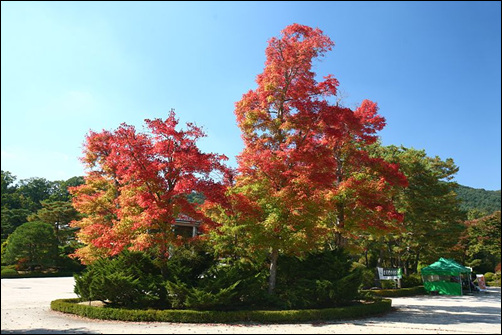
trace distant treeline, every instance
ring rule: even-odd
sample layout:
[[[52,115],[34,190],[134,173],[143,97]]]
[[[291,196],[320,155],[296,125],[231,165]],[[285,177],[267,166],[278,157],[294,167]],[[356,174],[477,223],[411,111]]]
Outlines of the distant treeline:
[[[493,191],[482,189],[477,189],[465,186],[459,185],[456,191],[458,197],[462,200],[461,204],[461,208],[467,211],[476,209],[485,213],[490,214],[496,211],[501,211],[501,190]]]

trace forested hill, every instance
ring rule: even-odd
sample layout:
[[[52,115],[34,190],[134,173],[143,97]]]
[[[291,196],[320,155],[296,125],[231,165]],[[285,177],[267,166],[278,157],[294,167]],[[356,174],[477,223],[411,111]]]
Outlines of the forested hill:
[[[463,210],[477,209],[484,212],[488,214],[501,210],[501,190],[493,191],[482,189],[477,189],[465,186],[459,185],[457,192],[458,197],[463,201],[461,206]]]

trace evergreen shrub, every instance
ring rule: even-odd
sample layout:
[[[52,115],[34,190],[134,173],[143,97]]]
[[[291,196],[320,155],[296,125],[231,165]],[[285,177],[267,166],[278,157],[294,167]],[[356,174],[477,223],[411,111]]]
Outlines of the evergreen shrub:
[[[401,280],[401,287],[404,288],[409,288],[419,286],[423,284],[422,281],[421,275],[419,274],[411,274],[407,276],[403,276]]]
[[[383,299],[364,304],[354,304],[343,307],[320,309],[288,310],[284,311],[249,310],[233,311],[205,311],[183,310],[145,310],[90,306],[78,303],[81,299],[59,299],[51,302],[51,310],[78,315],[85,317],[97,319],[142,322],[166,322],[189,323],[219,323],[242,322],[273,323],[293,323],[350,319],[370,316],[387,312],[391,310],[391,299]]]
[[[123,251],[122,253],[111,259],[100,259],[88,266],[86,270],[80,274],[74,276],[76,284],[74,290],[77,295],[84,300],[99,300],[109,304],[120,306],[141,308],[153,306],[161,307],[165,303],[166,295],[162,277],[160,271],[144,253],[138,252]]]
[[[362,281],[362,269],[356,268],[351,271],[352,261],[345,251],[337,249],[322,252],[309,254],[302,258],[291,256],[283,256],[278,258],[277,294],[279,305],[277,307],[283,309],[293,309],[324,308],[345,305],[358,298],[358,290]]]
[[[348,305],[359,299],[359,291],[363,276],[363,268],[352,268],[352,262],[348,254],[342,250],[329,250],[322,252],[309,254],[302,258],[291,256],[281,256],[278,261],[277,285],[274,294],[267,294],[268,278],[268,270],[265,264],[245,263],[238,260],[218,260],[207,246],[196,242],[173,251],[172,255],[165,265],[164,277],[161,273],[159,264],[155,264],[144,253],[125,251],[112,259],[101,259],[88,266],[86,270],[74,276],[76,281],[75,293],[84,300],[99,300],[114,306],[144,309],[148,308],[169,309],[216,310],[220,311],[265,309],[270,310],[328,308]]]

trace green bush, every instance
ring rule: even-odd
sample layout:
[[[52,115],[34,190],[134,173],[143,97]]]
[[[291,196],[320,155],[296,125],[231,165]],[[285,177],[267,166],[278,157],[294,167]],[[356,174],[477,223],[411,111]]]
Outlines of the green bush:
[[[366,268],[364,268],[360,271],[362,271],[362,277],[361,288],[364,289],[368,289],[375,286],[375,270],[370,269]]]
[[[55,236],[53,227],[49,224],[44,222],[35,221],[25,223],[18,227],[8,238],[3,257],[3,261],[9,264],[17,264],[19,270],[30,270],[30,271],[52,267],[55,263],[58,256],[57,238]]]
[[[3,266],[7,264],[4,259],[4,255],[7,247],[7,240],[2,240],[1,245],[1,262],[2,268],[3,270]]]
[[[18,273],[15,269],[8,267],[2,267],[1,273],[1,277],[15,277],[19,274]]]
[[[484,274],[485,280],[486,282],[491,281],[493,280],[494,274],[493,272],[487,272]]]
[[[391,310],[391,299],[386,299],[378,300],[366,303],[353,304],[349,306],[334,308],[278,311],[254,310],[228,311],[205,311],[183,310],[151,310],[123,309],[104,307],[97,307],[78,304],[81,299],[60,299],[51,302],[51,309],[57,311],[79,315],[85,317],[96,319],[145,322],[208,323],[250,322],[265,323],[294,323],[305,322],[338,320],[359,318],[383,313]]]
[[[501,280],[499,279],[500,280],[491,281],[486,283],[487,286],[494,287],[501,287]]]
[[[207,281],[204,285],[208,286],[214,291],[222,288],[233,287],[234,294],[230,304],[219,308],[225,310],[234,309],[251,309],[264,308],[267,306],[276,304],[270,302],[275,299],[275,296],[270,296],[267,292],[267,287],[268,271],[264,268],[254,264],[248,263],[237,262],[216,265],[208,272]]]
[[[258,306],[263,306],[266,278],[255,265],[248,264],[244,264],[237,262],[232,264],[220,264],[216,263],[202,273],[193,281],[185,281],[177,277],[172,280],[166,280],[166,286],[170,303],[172,308],[188,308],[200,310],[206,309],[221,310],[226,310],[244,308],[252,308]]]
[[[397,288],[397,286],[396,281],[392,280],[380,280],[382,290],[383,289],[393,289]]]
[[[333,292],[329,292],[333,295],[330,297],[335,304],[336,305],[343,305],[347,304],[355,299],[358,295],[359,289],[362,279],[362,272],[357,270],[353,271],[353,272],[334,283],[334,288]]]
[[[167,307],[174,308],[188,308],[200,310],[210,309],[215,310],[225,310],[255,308],[266,306],[270,303],[266,292],[267,274],[266,268],[250,263],[244,263],[240,261],[220,260],[215,257],[212,248],[202,241],[196,241],[196,243],[187,244],[175,250],[167,263],[167,276],[165,285],[169,298]]]
[[[358,299],[359,291],[363,276],[363,269],[357,268],[351,271],[352,262],[347,253],[341,250],[328,251],[307,255],[303,258],[280,256],[276,290],[272,295],[267,293],[268,270],[263,264],[244,263],[239,261],[218,261],[206,246],[197,243],[174,250],[171,257],[164,265],[165,277],[160,275],[160,266],[156,266],[144,253],[134,252],[124,252],[112,259],[101,259],[90,265],[80,274],[75,276],[75,293],[84,300],[99,300],[109,304],[123,307],[206,310],[218,310],[223,311],[249,309],[300,309],[323,308],[347,305]]]
[[[160,275],[159,268],[155,265],[142,253],[125,252],[112,259],[101,259],[92,264],[81,274],[75,276],[76,283],[75,292],[82,298],[86,300],[99,300],[109,304],[121,306],[143,308],[154,307],[167,308],[204,310],[208,309],[217,310],[225,310],[245,308],[263,307],[266,293],[266,276],[260,268],[254,265],[237,262],[233,264],[224,264],[218,263],[207,247],[200,243],[180,247],[172,252],[172,257],[165,263],[166,273],[165,279]]]
[[[180,281],[190,286],[196,285],[201,277],[204,277],[206,272],[215,265],[217,261],[210,247],[202,241],[193,241],[192,243],[183,245],[173,250],[167,263],[168,270],[166,279],[173,282]]]
[[[404,288],[409,288],[418,286],[422,285],[422,279],[420,274],[411,274],[407,276],[403,276],[401,280],[401,287]]]
[[[166,290],[169,298],[168,307],[176,309],[185,308],[200,310],[271,309],[296,309],[321,308],[345,305],[350,303],[356,299],[362,279],[363,269],[358,269],[351,271],[352,262],[348,254],[341,250],[310,254],[303,258],[282,256],[278,259],[278,267],[277,284],[275,294],[271,295],[267,294],[267,286],[268,270],[263,266],[236,261],[224,263],[218,262],[202,250],[195,250],[188,247],[176,252],[167,265],[169,275],[166,284]],[[195,263],[195,267],[190,266]]]
[[[80,261],[70,257],[69,255],[75,252],[76,247],[72,245],[66,245],[64,246],[59,246],[59,256],[56,263],[57,268],[63,271],[76,272],[80,272],[85,269],[85,265],[81,264]]]
[[[165,304],[166,294],[162,278],[160,271],[144,253],[137,252],[124,251],[113,259],[101,259],[90,265],[87,268],[82,274],[75,274],[75,293],[84,300],[99,300],[114,305],[143,308],[154,306],[161,306]]]
[[[173,308],[183,308],[199,310],[207,310],[212,309],[214,310],[223,309],[227,306],[231,306],[233,298],[237,293],[235,289],[240,282],[239,281],[228,287],[221,288],[221,287],[216,288],[216,290],[212,290],[208,287],[189,287],[185,284],[180,282],[173,282],[167,281],[166,284],[167,290],[172,297],[171,298]]]
[[[275,307],[281,309],[294,309],[323,308],[343,305],[355,300],[358,295],[358,290],[362,281],[362,269],[356,267],[351,273],[352,262],[348,254],[342,250],[327,250],[323,252],[308,254],[303,258],[283,256],[279,258],[276,293],[277,297]]]
[[[486,280],[487,285],[490,286],[497,287],[501,287],[501,273],[502,272],[498,271],[491,277],[491,280]],[[486,278],[486,273],[485,276]]]
[[[402,297],[409,296],[422,295],[426,293],[426,292],[423,286],[416,286],[416,287],[396,289],[392,289],[370,290],[365,290],[361,292],[370,296],[383,297]]]

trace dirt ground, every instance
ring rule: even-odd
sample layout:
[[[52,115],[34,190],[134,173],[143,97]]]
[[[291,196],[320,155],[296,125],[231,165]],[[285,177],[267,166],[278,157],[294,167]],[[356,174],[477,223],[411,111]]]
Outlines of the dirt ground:
[[[501,334],[501,288],[489,288],[487,292],[478,292],[461,296],[422,296],[403,298],[392,298],[393,310],[385,315],[347,321],[275,325],[253,324],[179,324],[171,323],[100,321],[83,318],[50,310],[50,302],[55,299],[77,297],[73,292],[74,279],[70,277],[54,278],[1,279],[1,334],[160,334],[328,334],[454,334]]]

